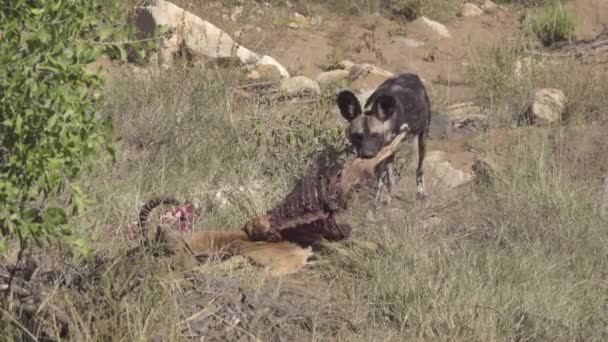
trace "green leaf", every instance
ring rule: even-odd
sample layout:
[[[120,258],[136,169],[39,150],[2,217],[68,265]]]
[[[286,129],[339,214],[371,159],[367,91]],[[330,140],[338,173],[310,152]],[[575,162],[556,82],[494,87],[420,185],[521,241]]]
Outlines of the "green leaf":
[[[59,208],[49,208],[43,212],[43,217],[46,225],[55,226],[59,226],[67,224],[67,215],[63,209]]]
[[[119,51],[120,61],[125,62],[127,61],[127,54],[126,50],[122,47],[118,47]]]
[[[115,33],[116,29],[112,27],[107,27],[99,31],[99,39],[102,41],[104,41],[111,37],[114,33]]]
[[[166,25],[160,25],[155,27],[154,34],[156,36],[160,36],[165,34],[169,32],[171,28],[170,26]]]

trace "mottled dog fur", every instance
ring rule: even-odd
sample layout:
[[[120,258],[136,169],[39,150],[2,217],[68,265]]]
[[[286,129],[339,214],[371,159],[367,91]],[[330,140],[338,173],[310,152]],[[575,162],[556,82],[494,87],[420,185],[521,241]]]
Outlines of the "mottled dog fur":
[[[383,147],[387,145],[401,132],[407,132],[409,137],[418,136],[418,166],[416,171],[417,199],[424,199],[426,195],[424,184],[423,165],[425,154],[425,141],[431,119],[430,102],[425,88],[420,78],[415,74],[403,73],[386,80],[375,90],[367,100],[363,108],[355,95],[349,90],[341,91],[337,97],[337,103],[342,115],[349,123],[347,134],[349,141],[355,149],[358,157],[363,158],[374,158]],[[389,198],[394,184],[393,157],[387,160],[378,170],[378,192],[376,200],[383,189],[388,190]]]

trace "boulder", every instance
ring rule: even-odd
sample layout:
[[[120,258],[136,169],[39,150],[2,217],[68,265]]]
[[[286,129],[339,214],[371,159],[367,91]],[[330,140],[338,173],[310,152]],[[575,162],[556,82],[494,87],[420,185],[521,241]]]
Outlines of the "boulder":
[[[257,62],[257,66],[266,65],[271,65],[277,68],[279,71],[282,78],[288,78],[291,76],[290,75],[286,68],[275,60],[275,59],[270,56],[265,55]]]
[[[498,6],[493,2],[491,0],[487,0],[481,5],[481,9],[486,13],[494,13],[498,10]]]
[[[229,35],[212,24],[167,1],[157,0],[154,5],[137,7],[135,11],[134,22],[142,38],[151,36],[155,27],[159,25],[168,25],[175,33],[161,43],[161,62],[170,63],[173,55],[179,52],[181,48],[185,48],[195,57],[205,57],[216,59],[234,58],[243,63],[259,60],[259,56],[248,49],[237,44]]]
[[[484,13],[482,9],[477,5],[472,3],[464,3],[461,7],[459,14],[459,16],[466,17],[470,17],[479,16],[483,14]]]
[[[553,123],[561,120],[562,115],[565,113],[567,100],[565,94],[560,89],[547,88],[539,89],[534,92],[527,110],[522,116],[523,120],[530,123],[540,125]]]
[[[449,31],[446,26],[438,22],[429,19],[423,16],[414,21],[413,23],[418,22],[429,28],[431,30],[441,36],[445,38],[451,38],[451,35]]]
[[[310,96],[315,96],[320,94],[320,88],[318,83],[311,79],[307,77],[303,76],[296,76],[283,80],[280,86],[280,92],[283,96],[287,97]]]
[[[289,77],[287,70],[272,58],[268,56],[261,57],[256,53],[238,44],[225,32],[214,25],[167,1],[157,0],[148,5],[136,7],[131,20],[138,30],[138,38],[142,39],[152,36],[155,28],[160,25],[166,25],[172,29],[173,34],[167,38],[162,39],[159,45],[160,49],[159,60],[161,64],[168,65],[173,62],[174,56],[185,53],[194,60],[204,60],[231,61],[240,64],[275,64],[281,72],[283,78]]]
[[[326,85],[340,82],[348,80],[350,72],[346,70],[336,69],[337,70],[332,70],[320,73],[315,80],[321,85]]]
[[[428,170],[433,181],[442,188],[452,189],[467,183],[473,179],[473,175],[471,173],[462,171],[454,168],[448,160],[445,152],[441,151],[432,151],[427,154],[424,163],[425,170]]]

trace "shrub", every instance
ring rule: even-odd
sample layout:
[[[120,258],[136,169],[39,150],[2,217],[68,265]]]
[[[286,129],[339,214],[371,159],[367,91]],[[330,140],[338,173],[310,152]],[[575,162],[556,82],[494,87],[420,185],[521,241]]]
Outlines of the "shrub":
[[[530,25],[532,30],[545,46],[551,45],[558,42],[571,40],[573,38],[574,30],[574,23],[570,14],[564,11],[560,3],[556,1],[542,8],[538,14],[532,17]]]
[[[63,208],[69,203],[73,214],[83,208],[83,197],[74,181],[90,158],[102,149],[112,152],[110,141],[111,123],[97,116],[96,109],[102,98],[101,93],[102,81],[99,76],[86,71],[85,66],[106,52],[125,59],[125,50],[117,44],[103,43],[107,39],[122,39],[130,33],[112,21],[104,21],[96,18],[102,9],[102,1],[79,0],[56,2],[40,0],[15,0],[3,5],[0,14],[0,94],[0,146],[3,150],[0,167],[0,199],[2,206],[0,213],[0,234],[4,237],[17,237],[23,246],[30,239],[38,239],[46,234],[68,233],[68,215]]]

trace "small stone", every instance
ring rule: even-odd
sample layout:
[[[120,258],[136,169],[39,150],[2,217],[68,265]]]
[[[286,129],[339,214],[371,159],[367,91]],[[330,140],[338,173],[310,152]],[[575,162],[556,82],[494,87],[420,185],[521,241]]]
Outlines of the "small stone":
[[[482,4],[481,9],[486,13],[493,13],[497,11],[498,10],[498,6],[493,2],[489,0],[487,0]]]
[[[464,3],[461,8],[460,11],[459,15],[463,17],[469,17],[478,16],[483,14],[483,10],[477,5],[472,3]]]

